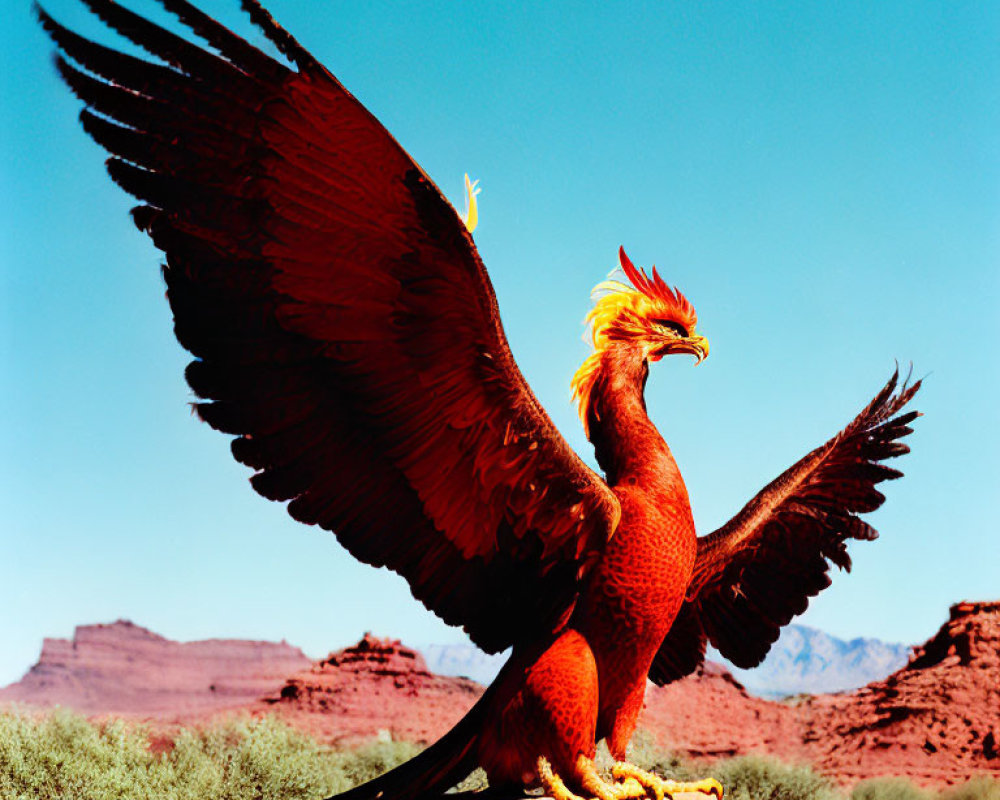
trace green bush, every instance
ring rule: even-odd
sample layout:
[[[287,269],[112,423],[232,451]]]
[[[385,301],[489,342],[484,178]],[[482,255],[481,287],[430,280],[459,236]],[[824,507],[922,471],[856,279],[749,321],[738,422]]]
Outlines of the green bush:
[[[381,741],[362,746],[360,749],[327,753],[332,763],[340,770],[346,782],[340,791],[368,781],[409,760],[419,753],[422,748],[409,742]]]
[[[984,776],[973,779],[961,785],[952,788],[942,793],[941,800],[1000,800],[1000,780]]]
[[[238,721],[205,730],[181,730],[171,751],[157,756],[148,751],[148,731],[118,721],[98,725],[63,710],[37,718],[13,713],[0,714],[0,796],[6,800],[312,800],[351,788],[412,757],[420,749],[408,743],[380,742],[349,752],[334,752],[272,718]]]
[[[713,777],[725,786],[726,800],[1000,800],[1000,780],[984,776],[973,779],[964,784],[939,793],[925,790],[903,778],[879,778],[861,782],[848,794],[805,766],[788,765],[767,757],[751,756],[719,761],[709,764],[694,764],[660,748],[651,734],[639,730],[633,739],[628,756],[635,765],[667,778],[682,781]]]
[[[788,765],[767,757],[749,756],[719,761],[709,764],[694,764],[659,747],[651,734],[639,730],[633,738],[628,757],[634,764],[663,777],[674,780],[688,781],[711,777],[716,779],[724,786],[727,800],[843,800],[829,781],[805,766]]]
[[[938,794],[918,787],[906,780],[898,778],[881,778],[864,781],[856,785],[849,800],[1000,800],[1000,781],[986,776],[982,776],[942,792]]]
[[[118,721],[97,725],[64,710],[37,717],[13,713],[0,713],[0,799],[5,800],[317,800],[369,780],[416,755],[420,748],[404,742],[377,742],[356,750],[334,752],[273,718],[233,721],[209,729],[181,729],[169,751],[159,755],[150,752],[148,730]],[[727,800],[847,800],[847,796],[806,767],[788,765],[758,756],[719,761],[707,766],[691,764],[659,748],[651,735],[638,733],[628,754],[632,763],[670,779],[689,780],[713,776],[725,786]],[[937,795],[899,779],[876,779],[857,784],[849,800],[1000,800],[1000,781],[981,777]],[[466,790],[486,787],[485,775],[479,769],[459,786]],[[611,757],[602,746],[598,763],[608,769]]]
[[[658,745],[654,736],[648,732],[639,730],[634,736],[627,753],[627,757],[630,762],[643,769],[668,779],[680,781],[696,780],[709,775],[699,774],[699,770],[693,767],[675,753],[665,750]]]
[[[907,780],[899,778],[876,778],[858,783],[854,788],[851,794],[851,800],[931,800],[932,795]]]
[[[733,800],[835,800],[837,792],[829,781],[805,766],[790,765],[760,756],[746,756],[714,763],[709,771],[710,775],[720,781],[726,789],[727,796]]]

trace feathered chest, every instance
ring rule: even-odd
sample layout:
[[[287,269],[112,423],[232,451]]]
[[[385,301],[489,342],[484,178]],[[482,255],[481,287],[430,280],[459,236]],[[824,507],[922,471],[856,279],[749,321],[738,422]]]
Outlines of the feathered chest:
[[[581,599],[580,616],[587,626],[598,629],[614,629],[618,635],[627,630],[643,638],[648,634],[653,640],[664,635],[682,601],[691,576],[696,550],[696,536],[686,491],[648,492],[639,487],[615,487],[622,509],[621,523],[590,577]]]

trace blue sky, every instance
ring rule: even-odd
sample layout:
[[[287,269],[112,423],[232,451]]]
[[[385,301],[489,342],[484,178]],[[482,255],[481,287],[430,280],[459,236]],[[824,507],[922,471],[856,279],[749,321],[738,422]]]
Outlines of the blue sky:
[[[314,3],[271,0],[271,11],[375,113],[459,206],[464,171],[483,181],[477,243],[491,273],[513,352],[532,386],[572,445],[592,458],[569,400],[568,380],[588,351],[580,336],[591,289],[614,265],[620,243],[638,264],[655,263],[694,303],[713,355],[695,371],[686,357],[657,364],[647,390],[649,408],[683,469],[702,534],[725,522],[760,487],[851,419],[901,361],[929,378],[916,403],[924,413],[884,508],[870,517],[883,538],[853,547],[855,572],[839,576],[800,620],[843,637],[866,635],[912,643],[930,636],[955,600],[1000,597],[998,369],[1000,267],[1000,5],[983,2],[712,3]],[[222,436],[191,417],[182,370],[189,358],[174,341],[155,250],[128,220],[129,199],[103,173],[103,154],[78,128],[78,104],[56,78],[48,44],[24,1],[0,30],[0,569],[0,685],[18,678],[37,656],[43,636],[69,636],[76,624],[127,618],[178,639],[226,636],[289,640],[318,656],[371,630],[417,643],[461,641],[411,598],[401,578],[357,564],[327,533],[293,523],[281,508],[254,495]],[[49,0],[48,11],[80,31],[115,43],[72,0]],[[203,4],[252,41],[261,43],[232,0]]]

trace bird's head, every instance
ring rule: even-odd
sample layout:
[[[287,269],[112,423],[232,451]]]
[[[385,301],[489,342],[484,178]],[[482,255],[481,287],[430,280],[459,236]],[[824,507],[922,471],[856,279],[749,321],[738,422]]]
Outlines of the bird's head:
[[[579,403],[580,413],[586,426],[586,411],[590,394],[605,352],[617,344],[638,351],[644,361],[657,361],[664,356],[674,353],[694,354],[700,363],[710,353],[707,339],[695,332],[697,317],[693,307],[680,291],[667,285],[653,266],[651,278],[643,270],[634,266],[621,247],[619,253],[620,266],[631,285],[608,278],[593,290],[594,305],[586,319],[595,352],[588,358],[573,377],[571,384],[574,399]]]
[[[678,289],[670,287],[662,280],[654,265],[651,278],[640,268],[634,266],[622,247],[619,251],[620,267],[632,285],[609,279],[598,285],[592,293],[595,303],[586,319],[596,352],[605,349],[614,341],[626,341],[639,347],[647,360],[656,361],[670,353],[688,353],[696,356],[699,363],[708,355],[709,347],[706,338],[695,333],[697,318],[694,308]]]

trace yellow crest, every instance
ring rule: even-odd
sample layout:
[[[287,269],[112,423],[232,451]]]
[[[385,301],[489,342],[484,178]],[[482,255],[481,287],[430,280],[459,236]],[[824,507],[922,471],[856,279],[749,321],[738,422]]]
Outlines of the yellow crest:
[[[596,286],[592,292],[594,305],[585,319],[595,351],[584,362],[571,380],[572,399],[577,403],[580,416],[586,430],[590,397],[604,352],[612,341],[647,337],[655,326],[667,326],[685,337],[692,336],[698,319],[694,308],[678,289],[667,286],[653,266],[651,279],[644,271],[634,266],[623,249],[619,249],[620,266],[631,284],[609,278]]]

